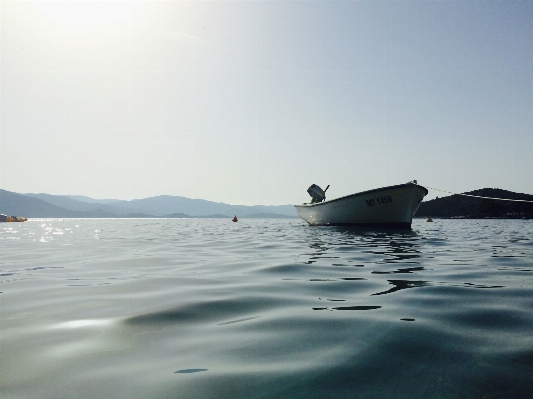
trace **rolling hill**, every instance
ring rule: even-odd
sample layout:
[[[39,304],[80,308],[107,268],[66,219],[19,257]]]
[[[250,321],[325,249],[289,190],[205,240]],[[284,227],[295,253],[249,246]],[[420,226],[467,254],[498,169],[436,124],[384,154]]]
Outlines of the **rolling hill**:
[[[183,197],[165,195],[128,201],[120,200],[94,200],[88,197],[51,195],[42,193],[38,194],[20,194],[0,189],[0,213],[36,218],[59,217],[85,218],[98,217],[229,217],[236,215],[240,217],[271,218],[297,217],[296,210],[292,205],[270,206],[255,206],[233,205]]]
[[[506,201],[477,198],[455,194],[450,196],[422,202],[414,217],[426,217],[459,218],[457,217],[470,218],[497,217],[517,218],[520,217],[533,218],[533,203],[517,202]],[[533,201],[533,195],[518,193],[500,189],[489,188],[485,188],[465,193],[466,194],[484,197],[510,199],[518,200],[517,199]]]

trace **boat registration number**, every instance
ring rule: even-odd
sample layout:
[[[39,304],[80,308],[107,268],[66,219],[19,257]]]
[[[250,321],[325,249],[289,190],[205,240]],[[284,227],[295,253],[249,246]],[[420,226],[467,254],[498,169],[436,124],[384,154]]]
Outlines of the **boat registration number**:
[[[385,196],[387,197],[383,197],[367,200],[366,199],[367,206],[371,206],[382,205],[387,204],[393,202],[392,196]]]

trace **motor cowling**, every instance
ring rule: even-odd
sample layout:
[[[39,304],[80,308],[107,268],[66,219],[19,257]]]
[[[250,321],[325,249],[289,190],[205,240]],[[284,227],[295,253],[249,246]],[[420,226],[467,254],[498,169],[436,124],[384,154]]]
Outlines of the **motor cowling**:
[[[307,190],[308,194],[312,197],[312,203],[325,201],[326,196],[325,198],[325,193],[329,187],[329,184],[324,191],[318,185],[314,184],[312,184]]]

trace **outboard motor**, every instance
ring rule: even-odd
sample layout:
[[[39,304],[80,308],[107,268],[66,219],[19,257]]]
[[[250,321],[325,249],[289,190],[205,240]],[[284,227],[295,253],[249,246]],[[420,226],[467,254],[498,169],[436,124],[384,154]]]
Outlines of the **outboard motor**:
[[[324,201],[326,197],[325,198],[325,193],[329,187],[329,184],[324,191],[318,185],[314,184],[312,184],[307,190],[308,194],[312,197],[312,199],[311,203],[316,203]]]

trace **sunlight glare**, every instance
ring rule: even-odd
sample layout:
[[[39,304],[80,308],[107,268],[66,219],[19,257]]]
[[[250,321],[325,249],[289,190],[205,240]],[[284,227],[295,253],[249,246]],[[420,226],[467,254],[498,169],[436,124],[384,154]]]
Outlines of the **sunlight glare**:
[[[130,9],[130,3],[119,1],[56,1],[48,2],[35,2],[36,7],[45,15],[61,25],[66,25],[89,26],[119,22],[127,20]]]

